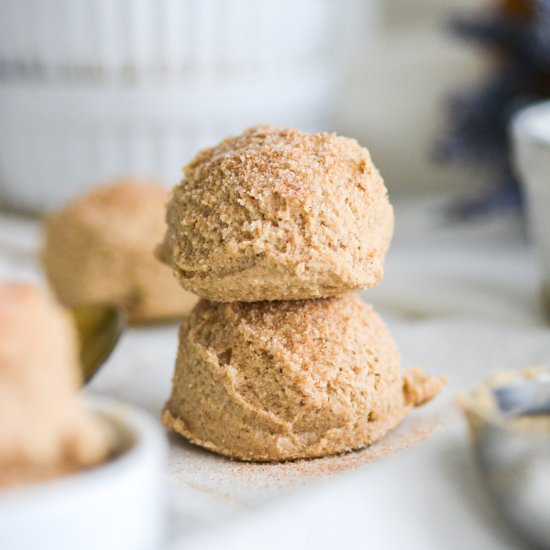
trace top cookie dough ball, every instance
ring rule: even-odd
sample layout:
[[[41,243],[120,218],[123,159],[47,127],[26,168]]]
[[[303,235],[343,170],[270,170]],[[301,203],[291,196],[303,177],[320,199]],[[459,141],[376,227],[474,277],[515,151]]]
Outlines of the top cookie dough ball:
[[[91,302],[108,302],[117,304],[124,308],[131,322],[146,322],[181,317],[191,309],[197,298],[181,289],[170,271],[154,257],[154,249],[166,229],[164,214],[168,193],[161,186],[150,183],[122,180],[109,185],[97,188],[77,199],[58,212],[51,215],[46,222],[43,262],[50,284],[62,302],[68,304]]]
[[[215,147],[203,150],[184,170],[184,180],[174,189],[167,211],[168,228],[164,241],[157,251],[159,258],[172,265],[181,286],[204,298],[219,302],[309,299],[334,296],[358,289],[375,286],[383,278],[383,261],[391,240],[394,222],[393,213],[382,178],[372,162],[368,151],[352,139],[324,133],[310,135],[295,129],[280,129],[270,126],[259,126],[245,131],[242,135],[226,139]]]

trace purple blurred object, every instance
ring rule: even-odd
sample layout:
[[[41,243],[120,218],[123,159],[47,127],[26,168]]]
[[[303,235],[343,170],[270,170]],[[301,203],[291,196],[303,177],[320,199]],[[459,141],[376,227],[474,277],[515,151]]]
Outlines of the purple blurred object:
[[[500,60],[487,78],[472,90],[456,94],[448,104],[448,131],[435,145],[435,156],[438,162],[464,164],[487,174],[488,185],[485,193],[473,199],[450,205],[449,212],[452,216],[467,219],[497,210],[507,210],[521,207],[523,203],[517,180],[512,169],[509,133],[509,122],[517,111],[529,104],[550,97],[550,0],[525,0],[525,9],[530,15],[522,17],[496,12],[481,19],[455,17],[450,24],[450,29],[458,36],[499,54]]]

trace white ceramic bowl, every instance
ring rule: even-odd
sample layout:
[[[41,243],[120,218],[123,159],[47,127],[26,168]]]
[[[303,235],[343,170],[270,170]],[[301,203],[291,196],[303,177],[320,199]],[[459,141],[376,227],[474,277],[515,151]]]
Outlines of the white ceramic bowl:
[[[92,399],[90,403],[93,409],[104,415],[115,427],[122,443],[128,447],[116,458],[91,470],[36,484],[0,491],[0,548],[8,550],[35,550],[41,548],[60,550],[155,550],[160,547],[163,534],[163,506],[161,472],[165,461],[166,445],[162,431],[157,423],[146,414],[128,405],[103,399]]]
[[[334,101],[340,90],[350,47],[359,33],[369,33],[375,0],[43,0],[0,1],[0,202],[11,208],[32,211],[51,210],[92,185],[126,175],[149,177],[173,186],[180,178],[181,167],[200,149],[248,126],[265,122],[311,130],[330,129]]]
[[[203,147],[215,144],[225,136],[240,133],[245,127],[266,121],[283,126],[295,126],[310,130],[324,125],[320,122],[330,100],[330,90],[322,81],[311,79],[295,83],[291,96],[285,90],[286,83],[274,84],[266,94],[262,84],[248,86],[246,90],[229,87],[219,91],[189,89],[184,86],[126,88],[122,87],[58,86],[27,84],[0,84],[0,202],[18,210],[41,211],[54,209],[90,187],[118,177],[132,176],[152,178],[172,187],[181,179],[181,168]]]
[[[196,82],[213,81],[219,85],[250,77],[255,79],[266,77],[273,81],[329,69],[336,50],[335,46],[345,30],[339,25],[346,18],[348,6],[364,4],[363,0],[54,0],[7,0],[0,3],[0,73],[4,78],[65,80],[113,82],[150,79],[155,81],[173,78]]]
[[[547,311],[550,318],[550,101],[545,101],[522,110],[514,119],[512,125],[512,134],[514,146],[515,164],[522,183],[527,202],[528,218],[531,233],[535,243],[542,269],[542,275],[543,297]]]

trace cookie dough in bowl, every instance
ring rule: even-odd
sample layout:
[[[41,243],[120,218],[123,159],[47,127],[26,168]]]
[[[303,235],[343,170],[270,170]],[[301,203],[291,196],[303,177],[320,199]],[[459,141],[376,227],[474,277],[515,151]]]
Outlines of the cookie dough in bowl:
[[[278,461],[325,456],[361,448],[379,439],[400,422],[413,407],[430,399],[439,391],[442,382],[429,378],[418,370],[402,377],[398,348],[373,308],[350,294],[336,298],[301,301],[245,303],[217,303],[201,300],[181,327],[179,352],[173,382],[173,390],[162,416],[163,423],[196,444],[230,457],[252,461]]]
[[[130,322],[138,323],[183,317],[196,303],[196,297],[180,288],[169,269],[154,258],[153,250],[166,229],[164,219],[165,205],[169,195],[160,185],[129,180],[122,180],[109,185],[96,188],[50,216],[46,221],[43,255],[42,259],[49,282],[61,301],[68,305],[91,302],[108,302],[117,304],[125,310]]]
[[[184,170],[184,179],[174,190],[167,208],[168,229],[164,241],[157,249],[157,255],[172,267],[182,287],[206,299],[220,302],[312,299],[339,295],[352,290],[375,286],[383,278],[383,261],[392,237],[394,220],[385,185],[367,150],[352,139],[325,133],[309,134],[293,129],[259,126],[202,151]]]
[[[95,466],[105,460],[110,453],[111,435],[106,425],[87,411],[80,401],[77,393],[80,383],[79,377],[77,336],[68,315],[45,293],[27,284],[0,283],[0,489],[56,477]]]
[[[144,413],[122,402],[81,395],[77,337],[71,318],[46,292],[26,284],[0,282],[0,548],[14,550],[34,550],[38,548],[50,548],[58,550],[148,550],[160,548],[163,534],[162,473],[165,462],[165,441],[157,422]]]

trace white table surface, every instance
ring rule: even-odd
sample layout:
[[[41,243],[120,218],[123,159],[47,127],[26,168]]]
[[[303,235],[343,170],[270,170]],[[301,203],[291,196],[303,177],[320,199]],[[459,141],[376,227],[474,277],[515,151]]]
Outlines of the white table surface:
[[[226,460],[185,443],[180,437],[172,437],[166,471],[170,521],[167,549],[356,548],[396,549],[482,548],[486,550],[524,548],[523,543],[501,522],[479,482],[471,457],[465,426],[451,403],[453,395],[478,383],[492,371],[550,363],[550,329],[545,325],[538,297],[536,264],[515,220],[501,219],[467,226],[446,224],[439,215],[437,201],[397,204],[397,235],[386,265],[386,278],[381,286],[362,293],[382,314],[401,347],[404,365],[421,363],[429,373],[446,375],[450,382],[437,400],[415,413],[389,438],[365,451],[341,457],[284,465],[247,465]],[[168,394],[176,347],[176,326],[130,329],[89,389],[138,404],[156,416]],[[42,281],[36,256],[40,235],[37,223],[0,215],[0,278]]]

